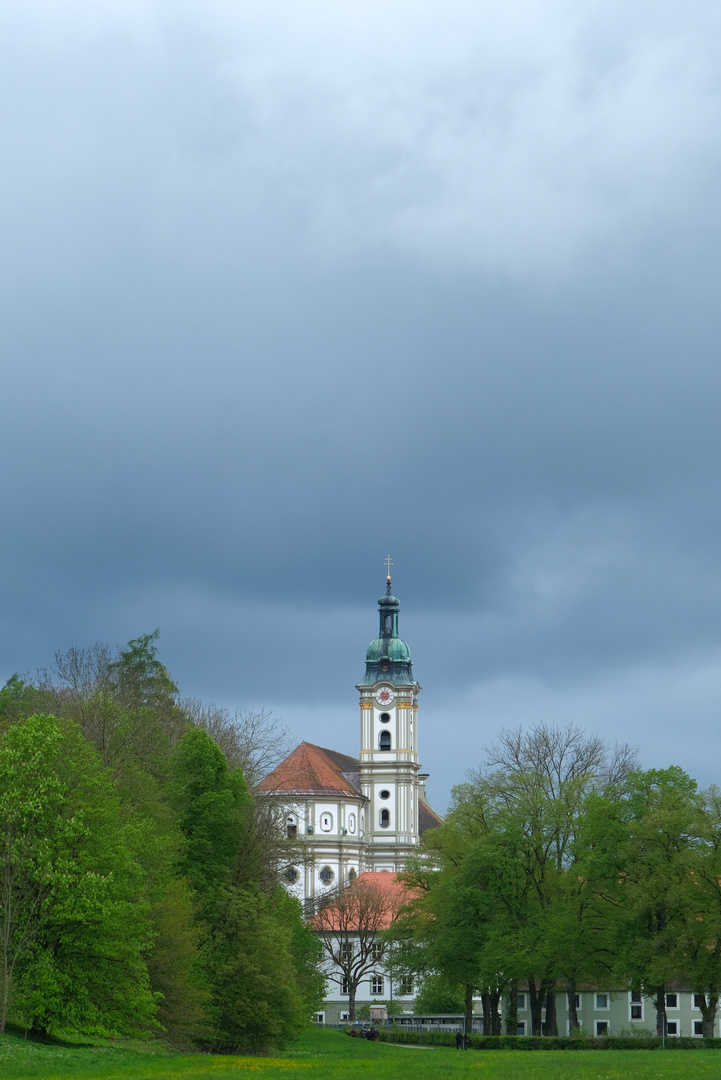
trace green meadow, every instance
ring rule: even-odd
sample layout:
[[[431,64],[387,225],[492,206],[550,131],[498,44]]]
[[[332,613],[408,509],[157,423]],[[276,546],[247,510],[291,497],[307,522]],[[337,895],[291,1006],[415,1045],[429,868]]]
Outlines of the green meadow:
[[[0,1076],[5,1080],[68,1080],[208,1080],[246,1076],[259,1080],[388,1080],[406,1076],[415,1080],[445,1080],[452,1077],[486,1080],[623,1080],[716,1080],[721,1072],[721,1051],[579,1051],[569,1052],[459,1051],[443,1048],[424,1049],[353,1040],[338,1032],[313,1030],[286,1051],[273,1057],[217,1056],[175,1053],[159,1044],[101,1043],[82,1045],[33,1043],[11,1034],[0,1037]]]

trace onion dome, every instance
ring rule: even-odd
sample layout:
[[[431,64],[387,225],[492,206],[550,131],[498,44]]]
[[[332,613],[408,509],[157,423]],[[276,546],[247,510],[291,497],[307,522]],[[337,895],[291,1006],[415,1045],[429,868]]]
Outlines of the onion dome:
[[[366,655],[366,671],[360,686],[370,686],[380,681],[386,681],[398,685],[414,685],[409,647],[398,635],[398,618],[400,610],[399,600],[391,594],[391,579],[388,575],[386,593],[378,600],[380,621],[379,636],[369,644]]]

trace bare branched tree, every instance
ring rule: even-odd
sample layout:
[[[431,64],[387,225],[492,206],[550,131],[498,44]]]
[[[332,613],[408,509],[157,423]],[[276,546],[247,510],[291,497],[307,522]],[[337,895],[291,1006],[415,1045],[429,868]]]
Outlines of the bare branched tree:
[[[540,723],[525,732],[521,727],[502,730],[496,742],[487,747],[485,767],[507,781],[514,780],[510,787],[532,785],[537,790],[540,783],[546,798],[561,799],[568,790],[581,782],[584,787],[603,793],[612,786],[621,786],[630,773],[638,769],[637,750],[626,743],[609,746],[598,736],[589,736],[574,723],[561,728]],[[474,781],[482,774],[477,771],[473,775]]]
[[[241,768],[251,789],[265,776],[291,751],[290,732],[270,711],[237,710],[232,711],[226,707],[193,699],[184,699],[180,704],[189,722],[205,730],[224,752],[230,768]]]
[[[327,959],[332,965],[327,977],[340,985],[343,993],[348,993],[350,1021],[355,1021],[356,997],[359,984],[368,975],[383,976],[382,964],[390,945],[381,934],[397,920],[402,904],[401,891],[395,888],[382,888],[362,875],[349,886],[332,891],[327,894],[311,924],[318,937]]]

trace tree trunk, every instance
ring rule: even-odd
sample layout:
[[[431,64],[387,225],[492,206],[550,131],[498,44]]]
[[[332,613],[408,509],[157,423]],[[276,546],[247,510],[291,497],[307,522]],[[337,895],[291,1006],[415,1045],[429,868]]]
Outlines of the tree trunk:
[[[518,984],[512,981],[508,996],[508,1008],[506,1012],[505,1023],[506,1035],[516,1035],[518,1027],[518,1009],[517,1005],[518,991]]]
[[[481,998],[483,1014],[483,1036],[492,1034],[491,1026],[492,1027],[491,1015],[490,996],[488,992],[485,991],[481,993]]]
[[[556,997],[555,988],[551,987],[546,994],[546,1033],[550,1036],[558,1036],[558,1030],[556,1006]]]
[[[663,1038],[666,1031],[666,1014],[665,991],[665,984],[656,987],[655,1003],[656,1013],[656,1032],[658,1037]]]
[[[542,1034],[542,1015],[545,993],[545,989],[543,980],[538,988],[536,985],[535,977],[528,978],[532,1033],[534,1036]]]
[[[568,984],[567,993],[568,1008],[569,1028],[569,1034],[573,1035],[580,1030],[580,1026],[576,1006],[576,983],[575,979],[570,979]]]
[[[5,970],[3,979],[2,1002],[0,1009],[0,1035],[5,1033],[9,989],[8,986],[9,980],[7,972],[7,965],[5,965]]]
[[[464,1029],[466,1033],[470,1034],[473,1029],[473,987],[470,983],[465,985],[465,1018]],[[485,1012],[484,1014],[484,1034],[485,1032]]]
[[[502,994],[500,989],[497,989],[489,995],[491,1010],[491,1035],[501,1035],[501,1017],[499,1011],[499,1006]]]
[[[709,992],[708,994],[701,992],[698,996],[702,1002],[700,1009],[702,1016],[702,1032],[703,1038],[712,1038],[714,1034],[715,1019],[719,998],[718,992]]]
[[[356,984],[350,980],[348,980],[349,998],[349,1019],[350,1023],[355,1023],[356,999]]]

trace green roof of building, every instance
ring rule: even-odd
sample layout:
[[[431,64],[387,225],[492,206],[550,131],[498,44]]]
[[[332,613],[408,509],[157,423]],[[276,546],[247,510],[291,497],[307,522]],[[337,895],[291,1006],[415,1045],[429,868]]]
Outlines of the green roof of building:
[[[377,682],[384,681],[396,685],[414,685],[411,654],[408,645],[398,636],[398,618],[400,610],[400,602],[390,591],[391,582],[388,576],[386,593],[378,600],[380,620],[379,636],[369,644],[366,655],[366,672],[359,686],[372,686]]]

